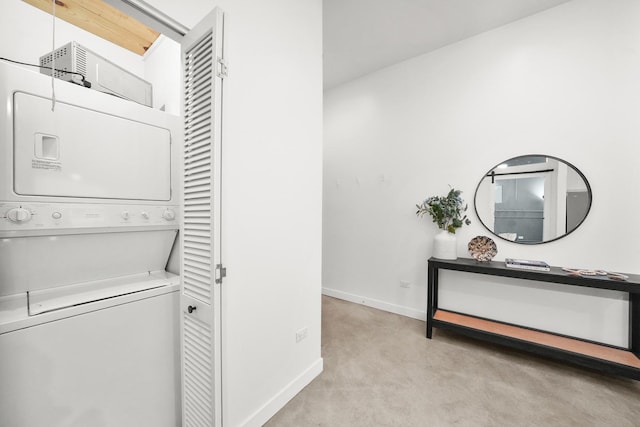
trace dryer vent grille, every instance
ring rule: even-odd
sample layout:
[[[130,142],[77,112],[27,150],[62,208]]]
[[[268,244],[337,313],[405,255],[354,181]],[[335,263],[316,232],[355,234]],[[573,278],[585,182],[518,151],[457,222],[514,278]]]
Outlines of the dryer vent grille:
[[[70,72],[75,72],[70,66],[70,62],[66,57],[70,53],[67,45],[60,48],[47,55],[40,57],[41,72],[44,74],[51,75],[51,68],[55,66],[54,77],[65,80],[70,80]]]

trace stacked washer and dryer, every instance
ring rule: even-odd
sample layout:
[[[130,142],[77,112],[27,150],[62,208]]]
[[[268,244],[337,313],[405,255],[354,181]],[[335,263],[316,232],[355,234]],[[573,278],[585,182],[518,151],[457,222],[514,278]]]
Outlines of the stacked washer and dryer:
[[[179,228],[179,161],[180,117],[66,82],[57,82],[52,97],[51,78],[18,66],[0,63],[0,426],[60,426],[175,426],[180,424],[179,283],[179,261],[174,249]]]

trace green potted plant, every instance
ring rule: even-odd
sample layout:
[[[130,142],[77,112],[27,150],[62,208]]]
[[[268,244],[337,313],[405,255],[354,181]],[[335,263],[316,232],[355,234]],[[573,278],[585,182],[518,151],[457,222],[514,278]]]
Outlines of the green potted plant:
[[[426,199],[420,204],[416,204],[417,209],[416,216],[421,217],[428,214],[441,231],[434,239],[434,245],[433,256],[442,259],[457,259],[455,231],[464,225],[469,225],[470,221],[465,213],[468,207],[464,202],[460,195],[462,191],[451,188],[446,196],[433,196]]]

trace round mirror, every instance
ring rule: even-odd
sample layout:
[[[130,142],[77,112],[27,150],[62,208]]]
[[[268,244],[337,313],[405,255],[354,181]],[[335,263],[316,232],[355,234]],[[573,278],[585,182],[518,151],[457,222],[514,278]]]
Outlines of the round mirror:
[[[536,244],[556,240],[572,232],[584,221],[591,207],[592,197],[590,185],[583,174],[571,164],[555,157],[543,155],[526,155],[513,158],[500,163],[487,172],[480,182],[476,190],[474,202],[477,216],[486,228],[500,238],[521,244]]]

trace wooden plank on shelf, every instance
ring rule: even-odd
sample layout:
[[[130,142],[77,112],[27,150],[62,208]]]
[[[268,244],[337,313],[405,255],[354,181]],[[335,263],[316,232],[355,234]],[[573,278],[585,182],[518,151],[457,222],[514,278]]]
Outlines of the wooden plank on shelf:
[[[101,0],[56,0],[55,15],[61,19],[137,54],[142,55],[146,52],[159,36],[159,33]],[[44,11],[51,14],[53,9],[52,0],[23,0],[23,1]]]
[[[436,320],[508,337],[559,349],[592,357],[640,369],[640,360],[632,352],[580,340],[506,324],[442,310],[437,310],[433,317]]]

